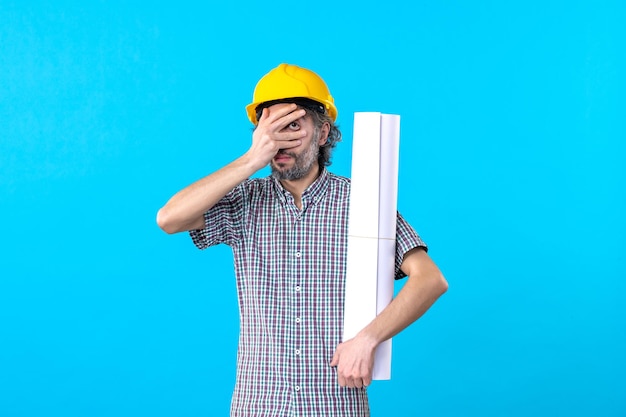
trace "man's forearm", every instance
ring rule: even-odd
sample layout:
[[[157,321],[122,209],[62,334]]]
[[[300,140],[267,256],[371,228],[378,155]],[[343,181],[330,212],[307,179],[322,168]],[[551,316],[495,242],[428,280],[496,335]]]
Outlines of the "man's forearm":
[[[216,172],[194,183],[175,194],[157,214],[157,223],[166,233],[175,233],[204,227],[204,213],[212,207],[231,190],[260,169],[267,166],[280,149],[291,149],[300,145],[307,132],[303,129],[295,131],[289,131],[286,127],[300,118],[305,116],[306,112],[295,104],[285,104],[275,105],[272,111],[268,108],[263,109],[262,115],[254,132],[251,147],[244,155]]]
[[[403,264],[403,269],[408,275],[408,280],[389,305],[367,326],[356,337],[362,337],[376,346],[386,340],[396,335],[422,316],[447,289],[448,285],[445,279],[437,267],[423,249],[416,249],[408,255]]]
[[[432,305],[447,289],[447,283],[440,271],[423,249],[418,248],[411,251],[406,255],[401,268],[409,277],[403,288],[387,307],[369,324],[353,338],[338,345],[330,365],[337,367],[338,383],[342,386],[355,387],[368,386],[371,382],[375,349],[381,343],[397,334],[423,315]]]
[[[157,223],[161,229],[170,234],[204,227],[204,213],[212,207],[231,190],[257,171],[246,154],[226,166],[176,193],[157,213]]]

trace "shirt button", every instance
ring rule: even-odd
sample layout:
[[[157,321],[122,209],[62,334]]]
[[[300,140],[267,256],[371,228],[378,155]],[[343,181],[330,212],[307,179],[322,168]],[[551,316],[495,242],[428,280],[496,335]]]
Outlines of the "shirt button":
[[[298,316],[295,320],[296,323],[300,323],[301,321],[301,320]]]
[[[300,386],[297,385],[294,387],[295,391],[298,391],[296,392],[300,391],[301,387],[300,389]]]
[[[295,286],[295,291],[298,292],[301,290],[301,287],[298,285]]]
[[[298,349],[296,349],[295,352],[296,355],[300,355],[301,351]]]
[[[296,257],[299,258],[301,257],[301,254],[298,250],[295,254]]]

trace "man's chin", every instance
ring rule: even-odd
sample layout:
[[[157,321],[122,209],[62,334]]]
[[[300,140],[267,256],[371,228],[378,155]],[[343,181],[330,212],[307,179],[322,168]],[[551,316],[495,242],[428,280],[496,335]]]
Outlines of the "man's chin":
[[[273,161],[270,164],[272,175],[276,176],[277,178],[283,175],[289,171],[289,169],[286,165],[286,164],[281,163],[277,163]]]
[[[290,181],[302,179],[308,173],[297,169],[293,169],[279,168],[272,166],[272,176],[279,180],[285,180]]]
[[[285,162],[281,162],[271,161],[270,166],[272,170],[283,171],[287,170],[287,163]]]

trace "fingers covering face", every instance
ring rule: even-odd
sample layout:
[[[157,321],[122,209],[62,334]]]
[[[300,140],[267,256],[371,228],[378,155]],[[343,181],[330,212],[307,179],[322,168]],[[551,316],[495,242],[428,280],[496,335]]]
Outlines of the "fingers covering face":
[[[306,111],[303,109],[299,109],[297,105],[292,103],[280,103],[264,109],[263,110],[259,124],[262,122],[270,124],[273,129],[281,130],[291,123],[306,115]]]

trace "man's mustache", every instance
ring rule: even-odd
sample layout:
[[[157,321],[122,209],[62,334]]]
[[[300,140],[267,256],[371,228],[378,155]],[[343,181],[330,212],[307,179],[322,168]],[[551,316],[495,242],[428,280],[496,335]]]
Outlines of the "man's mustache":
[[[277,155],[287,155],[292,157],[294,158],[298,157],[296,156],[298,155],[292,152],[288,152],[288,151],[283,149],[279,149]]]

